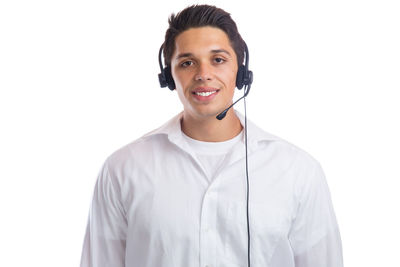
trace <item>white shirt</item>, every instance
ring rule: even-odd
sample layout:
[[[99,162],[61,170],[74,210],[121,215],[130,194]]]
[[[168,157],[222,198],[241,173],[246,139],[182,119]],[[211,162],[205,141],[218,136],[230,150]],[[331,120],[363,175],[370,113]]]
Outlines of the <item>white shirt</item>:
[[[244,140],[236,143],[210,182],[195,153],[182,134],[180,121],[182,112],[164,125],[113,153],[105,162],[101,170],[95,187],[81,259],[81,267],[247,267],[247,231],[245,157]],[[295,146],[260,129],[248,120],[249,211],[251,242],[251,267],[343,267],[341,239],[327,183],[321,166],[312,156]],[[236,112],[243,126],[245,117]]]

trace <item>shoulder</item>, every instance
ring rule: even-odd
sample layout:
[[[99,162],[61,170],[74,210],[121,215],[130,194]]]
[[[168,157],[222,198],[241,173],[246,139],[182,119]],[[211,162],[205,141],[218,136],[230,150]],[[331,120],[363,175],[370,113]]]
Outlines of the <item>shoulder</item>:
[[[302,148],[272,133],[266,131],[248,119],[247,122],[247,131],[249,147],[258,153],[262,157],[268,157],[272,160],[276,162],[281,162],[288,167],[291,165],[298,165],[298,167],[312,168],[320,164],[312,155]],[[243,126],[245,123],[245,117],[240,112],[236,112]]]
[[[176,132],[180,126],[179,121],[181,114],[178,114],[161,126],[145,134],[139,138],[117,149],[106,159],[106,163],[109,167],[109,169],[125,169],[125,170],[142,165],[148,165],[155,160],[160,158],[160,154],[164,153],[168,153],[169,149],[168,148],[168,136]]]
[[[299,170],[307,170],[312,171],[315,167],[319,165],[319,161],[311,154],[300,146],[296,145],[289,141],[274,134],[265,131],[254,124],[250,124],[251,128],[249,126],[248,133],[249,137],[250,145],[261,157],[267,157],[270,161],[281,165],[285,168],[294,168]]]
[[[143,161],[147,161],[151,160],[154,151],[160,150],[163,145],[164,141],[167,136],[159,135],[155,135],[147,136],[145,135],[119,148],[109,155],[106,162],[110,169],[121,168],[125,168],[129,165],[130,166],[136,165]]]

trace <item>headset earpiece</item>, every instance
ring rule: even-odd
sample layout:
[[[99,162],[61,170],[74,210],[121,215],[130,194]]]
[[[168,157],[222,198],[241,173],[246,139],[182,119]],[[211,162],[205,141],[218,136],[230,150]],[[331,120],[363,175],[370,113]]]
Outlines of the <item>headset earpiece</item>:
[[[238,89],[242,89],[244,84],[243,83],[243,78],[245,70],[245,66],[244,65],[240,65],[242,66],[239,66],[237,73],[236,80],[236,86]]]
[[[166,68],[162,69],[158,76],[159,78],[160,85],[163,89],[163,87],[168,87],[171,91],[175,89],[176,88],[171,72],[170,67],[164,67]]]
[[[163,68],[161,56],[164,44],[162,44],[159,51],[159,57],[158,55],[159,61],[160,71],[161,71],[158,75],[160,85],[163,89],[163,87],[168,87],[171,91],[175,89],[176,87],[172,76],[170,67],[168,66],[164,68]]]
[[[243,65],[241,65],[238,69],[236,80],[236,86],[239,90],[243,88],[243,86],[247,84],[246,81],[249,79],[246,79],[247,73],[246,67]]]
[[[168,85],[165,75],[164,70],[162,70],[161,73],[158,74],[159,82],[161,87],[164,88],[162,87],[167,87]]]
[[[238,70],[236,81],[236,86],[239,90],[243,88],[243,86],[250,85],[252,85],[251,84],[253,80],[253,75],[252,71],[246,69],[246,68],[243,64]]]
[[[168,87],[171,91],[176,89],[174,88],[176,88],[175,83],[172,76],[171,69],[169,66],[164,68],[164,73],[168,86]]]
[[[245,65],[241,65],[238,69],[237,75],[236,78],[236,86],[239,90],[243,88],[244,85],[250,86],[253,80],[253,75],[252,71],[248,70],[249,54],[248,49],[246,43],[245,46],[245,57],[246,55],[245,61]]]

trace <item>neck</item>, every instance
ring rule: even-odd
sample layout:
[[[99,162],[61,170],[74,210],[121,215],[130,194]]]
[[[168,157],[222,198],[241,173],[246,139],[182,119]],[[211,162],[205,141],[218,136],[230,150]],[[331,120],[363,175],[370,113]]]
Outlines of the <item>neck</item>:
[[[220,142],[228,140],[233,138],[241,132],[243,128],[241,124],[232,107],[228,112],[225,118],[221,120],[217,120],[216,116],[210,116],[206,118],[195,118],[186,112],[184,110],[183,117],[181,123],[181,127],[183,132],[188,136],[192,138],[200,141],[211,142]]]

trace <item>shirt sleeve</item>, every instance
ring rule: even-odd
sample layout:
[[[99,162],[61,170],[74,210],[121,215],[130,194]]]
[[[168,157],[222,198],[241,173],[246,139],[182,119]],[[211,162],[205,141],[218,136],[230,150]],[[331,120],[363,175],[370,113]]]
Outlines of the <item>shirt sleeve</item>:
[[[112,183],[114,182],[110,176],[106,162],[103,166],[98,176],[90,209],[89,215],[83,247],[80,267],[121,267],[125,266],[125,256],[126,236],[127,222],[124,209],[122,204],[120,191],[115,190],[119,188]]]
[[[319,163],[314,170],[313,174],[308,177],[300,187],[299,192],[299,202],[296,215],[292,223],[289,235],[289,240],[292,247],[296,267],[314,267],[318,266],[331,267],[343,267],[343,260],[341,239],[331,199],[330,193],[323,170]]]

